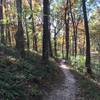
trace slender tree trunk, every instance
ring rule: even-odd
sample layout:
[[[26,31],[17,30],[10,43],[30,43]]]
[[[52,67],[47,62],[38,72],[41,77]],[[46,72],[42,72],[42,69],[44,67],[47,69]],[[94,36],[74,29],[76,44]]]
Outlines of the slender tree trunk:
[[[54,37],[54,52],[56,58],[57,56],[57,39],[58,38]]]
[[[1,43],[4,44],[5,44],[4,33],[4,25],[2,24],[0,25],[1,27],[1,31],[0,29],[1,33]]]
[[[48,61],[49,57],[49,40],[50,36],[49,38],[50,34],[49,36],[50,33],[49,22],[49,8],[50,10],[49,6],[50,8],[49,4],[49,0],[43,0],[43,46],[42,53],[42,57],[44,61]]]
[[[54,54],[56,58],[57,56],[57,39],[56,30],[55,28],[54,35]]]
[[[1,39],[1,43],[5,44],[4,33],[4,27],[2,19],[3,21],[3,0],[0,0],[0,27]]]
[[[22,24],[22,0],[16,0],[17,11],[18,15],[18,29],[16,33],[16,47],[20,53],[21,57],[24,57],[25,56],[24,45],[24,32]]]
[[[68,14],[68,19],[66,19],[67,15],[65,12],[65,25],[66,39],[65,37],[66,41],[66,58],[68,61],[69,55],[69,11]],[[66,13],[68,11],[65,10]]]
[[[75,55],[75,41],[76,43],[75,36],[76,36],[75,29],[75,24],[72,12],[71,11],[71,15],[73,27],[73,37],[72,35],[73,43],[73,55]]]
[[[75,27],[75,58],[77,55],[77,31],[78,23]]]
[[[51,26],[50,22],[50,15],[48,20],[49,20],[49,56],[52,57],[53,57],[52,46],[51,42],[51,38],[50,27]],[[49,16],[50,14],[50,3],[49,1],[48,7],[49,11],[48,9]]]
[[[32,12],[31,14],[32,20],[32,28],[33,40],[33,50],[38,51],[37,44],[37,35],[35,29],[34,21],[33,12],[32,0],[29,0],[30,8]]]
[[[51,37],[50,35],[49,42],[49,56],[52,57],[53,57],[53,54],[51,41]]]
[[[90,68],[91,62],[91,60],[90,57],[91,59],[90,54],[90,38],[89,31],[88,22],[86,8],[86,3],[85,5],[86,1],[87,0],[82,0],[83,11],[84,17],[84,24],[86,36],[86,63],[87,73],[90,74],[92,73],[91,66]]]
[[[33,13],[32,15],[32,26],[33,38],[33,50],[38,51],[37,46],[37,35],[35,29],[34,22]]]
[[[26,31],[27,43],[27,49],[29,52],[30,48],[30,43],[28,31],[27,21],[26,16],[26,11],[24,14],[24,18]]]
[[[80,19],[80,17],[77,19],[75,19],[75,14],[74,16],[74,20],[77,20],[75,23],[74,27],[75,31],[75,59],[77,55],[77,40],[78,28],[79,23]]]
[[[7,38],[6,41],[8,44],[8,45],[12,46],[11,39],[10,28],[9,30],[10,26],[10,22],[9,24],[7,20],[6,29],[6,34]],[[9,6],[12,6],[8,3],[6,3],[7,1],[8,0],[5,1],[6,5],[5,3],[6,12],[9,12]],[[6,13],[6,17],[9,17],[10,18],[10,14]],[[9,20],[10,20],[11,19],[9,19]]]
[[[76,45],[77,44],[76,41],[77,43],[76,38],[77,37],[76,34],[77,34],[76,31],[75,18],[73,12],[72,13],[71,1],[69,0],[70,9],[71,17],[72,21],[73,29],[72,42],[72,53],[76,58],[76,54],[77,50]]]
[[[69,10],[68,9],[69,5],[69,1],[67,0],[66,6],[65,9],[65,20],[64,18],[65,24],[65,34],[66,32],[65,36],[66,46],[66,58],[68,61],[69,55]],[[68,17],[68,18],[67,19],[67,17]]]
[[[7,24],[6,27],[6,31],[8,43],[11,47],[12,46],[11,41],[11,36],[9,28],[9,24]]]
[[[64,58],[64,39],[65,35],[63,34],[62,46],[62,58]]]

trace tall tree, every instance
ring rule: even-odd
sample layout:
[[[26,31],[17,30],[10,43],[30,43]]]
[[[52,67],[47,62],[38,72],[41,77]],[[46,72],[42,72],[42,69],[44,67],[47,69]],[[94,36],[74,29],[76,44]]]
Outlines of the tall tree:
[[[75,55],[75,40],[76,42],[75,38],[76,34],[75,29],[75,22],[74,15],[72,11],[72,6],[73,6],[71,1],[69,0],[69,5],[71,17],[72,25],[73,29],[72,42],[72,55]]]
[[[50,34],[49,21],[49,8],[50,10],[49,6],[50,8],[49,4],[49,0],[43,0],[43,46],[42,50],[43,48],[42,53],[42,57],[44,61],[47,61],[49,57],[49,42]]]
[[[10,22],[9,24],[10,20],[10,13],[8,13],[11,8],[10,9],[11,5],[10,6],[11,1],[9,0],[10,1],[6,0],[3,2],[5,3],[4,6],[6,10],[5,13],[7,19],[8,16],[8,19],[6,25],[6,43],[7,43],[11,46],[12,46],[11,39],[10,26]]]
[[[33,48],[36,52],[37,50],[37,36],[34,23],[33,10],[32,2],[33,4],[32,0],[29,0],[30,10],[31,8],[32,14],[31,12],[32,24],[32,28],[33,40]]]
[[[66,43],[66,58],[68,61],[69,55],[69,10],[68,9],[69,5],[69,1],[67,0],[67,2],[65,8],[65,20],[64,18],[65,22],[65,27],[66,39],[65,37]]]
[[[22,0],[16,0],[16,5],[18,16],[18,29],[16,33],[16,47],[19,51],[22,57],[26,56],[25,55],[24,46],[24,32],[22,24]]]
[[[23,16],[25,24],[25,27],[26,31],[25,29],[26,33],[27,43],[26,42],[27,46],[27,49],[29,52],[30,48],[30,43],[29,34],[28,27],[27,22],[28,24],[26,16],[27,14],[27,9],[26,11],[27,7],[26,9],[24,5],[24,14],[23,15],[25,16]]]
[[[3,0],[0,0],[0,26],[1,38],[1,43],[5,44],[4,43],[4,31],[3,18]]]
[[[51,41],[51,33],[50,32],[51,28],[50,27],[51,27],[50,20],[50,16],[49,17],[48,21],[49,20],[49,56],[52,57],[53,57],[53,54]],[[48,7],[49,9],[48,11],[49,15],[50,15],[50,2],[49,3]]]
[[[57,56],[57,34],[56,30],[57,28],[55,26],[54,33],[54,54],[56,58]]]
[[[82,0],[83,13],[84,17],[84,24],[86,36],[86,63],[85,61],[86,65],[85,65],[87,69],[87,73],[90,74],[92,73],[91,66],[90,67],[91,63],[90,50],[90,38],[89,29],[87,16],[86,7],[86,0]]]

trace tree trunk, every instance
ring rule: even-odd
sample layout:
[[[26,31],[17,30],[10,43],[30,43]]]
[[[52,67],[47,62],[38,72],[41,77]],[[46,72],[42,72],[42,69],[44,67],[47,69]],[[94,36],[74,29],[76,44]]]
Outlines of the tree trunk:
[[[49,4],[49,0],[43,0],[43,44],[42,53],[42,57],[44,61],[48,61],[49,57],[49,40],[50,36],[49,38],[50,34],[49,36],[50,33],[49,22],[49,8],[50,10],[49,6],[50,8]]]
[[[35,29],[34,22],[33,13],[32,15],[32,27],[33,39],[33,50],[38,51],[37,46],[37,35]]]
[[[69,11],[68,14],[68,19],[66,19],[67,15],[66,13],[67,11],[65,9],[65,26],[66,38],[65,37],[66,41],[66,57],[67,61],[69,57]]]
[[[8,45],[12,46],[11,38],[10,27],[10,22],[9,24],[7,20],[6,27],[6,41],[8,44]],[[9,11],[9,3],[7,3],[6,4],[7,0],[3,3],[6,3],[5,5],[5,9],[6,9],[8,13]],[[6,13],[5,14],[7,18],[8,16],[10,21],[10,14]],[[10,2],[10,1],[9,0],[9,2]]]
[[[28,31],[27,21],[26,16],[26,11],[24,14],[24,18],[26,31],[27,43],[27,49],[29,52],[30,48],[30,43]]]
[[[65,36],[63,32],[63,36],[62,45],[62,58],[64,58],[64,38]]]
[[[50,15],[48,21],[49,19],[49,56],[52,57],[53,57],[52,46],[51,42],[51,38],[50,27],[51,26],[50,21]],[[48,7],[49,11],[48,9],[49,16],[50,14],[50,1]]]
[[[89,65],[91,65],[90,52],[90,38],[89,31],[88,22],[86,9],[86,5],[85,2],[86,4],[85,0],[82,0],[83,11],[84,17],[84,24],[86,36],[86,63],[87,73],[90,74],[92,73],[91,66]]]
[[[78,23],[75,27],[75,58],[77,55],[77,33]]]
[[[12,46],[11,41],[11,36],[9,28],[9,23],[8,25],[7,23],[6,28],[7,40],[9,45]]]
[[[3,5],[2,7],[3,3],[3,0],[0,0],[0,27],[1,39],[1,43],[5,44],[4,33],[4,29],[3,20],[2,22],[3,18]]]
[[[69,55],[69,10],[68,9],[69,5],[69,1],[67,0],[66,6],[65,9],[65,20],[64,18],[65,26],[65,35],[66,47],[66,58],[68,61]],[[68,19],[67,17],[68,15]]]
[[[56,58],[57,56],[57,37],[58,36],[54,35],[54,54]],[[56,34],[56,33],[55,32],[55,34]]]
[[[22,58],[25,56],[24,45],[24,33],[22,23],[22,0],[16,0],[16,4],[18,16],[18,29],[16,33],[16,47],[18,51],[19,51]]]
[[[77,38],[76,34],[77,36],[76,29],[75,16],[72,11],[71,2],[70,0],[69,0],[70,10],[72,22],[73,29],[72,42],[72,56],[73,54],[76,58],[77,52]]]
[[[33,40],[33,50],[38,51],[37,44],[37,35],[35,29],[34,20],[33,15],[33,11],[32,0],[29,0],[30,8],[32,12],[31,14],[32,20],[32,28]]]
[[[52,46],[51,41],[51,37],[50,35],[49,42],[49,56],[52,57],[53,57]]]

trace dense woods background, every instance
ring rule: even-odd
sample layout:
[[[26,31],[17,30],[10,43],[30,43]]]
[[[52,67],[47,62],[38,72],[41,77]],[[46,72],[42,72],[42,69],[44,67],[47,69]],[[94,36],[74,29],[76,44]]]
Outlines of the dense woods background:
[[[72,65],[73,69],[82,74],[87,74],[92,78],[96,77],[95,81],[98,85],[100,81],[100,25],[100,0],[0,0],[0,96],[1,100],[15,100],[22,96],[20,91],[24,90],[17,90],[23,83],[26,87],[28,83],[29,85],[32,78],[36,83],[32,82],[35,84],[31,91],[34,95],[41,94],[41,91],[38,91],[37,81],[41,82],[42,76],[45,77],[49,75],[51,76],[55,75],[56,71],[58,70],[55,66],[53,59],[65,59],[68,64]],[[94,100],[99,100],[98,98]],[[31,93],[28,91],[27,89],[28,93]],[[41,69],[42,66],[42,71]]]

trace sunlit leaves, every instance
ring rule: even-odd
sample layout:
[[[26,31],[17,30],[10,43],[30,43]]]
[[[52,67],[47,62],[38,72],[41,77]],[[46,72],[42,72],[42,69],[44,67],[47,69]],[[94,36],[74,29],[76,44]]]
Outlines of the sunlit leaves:
[[[100,13],[100,9],[97,9],[92,15],[90,21],[90,27],[91,33],[92,41],[94,41],[94,43],[98,51],[100,52],[100,19],[99,15],[100,17],[99,11]]]

